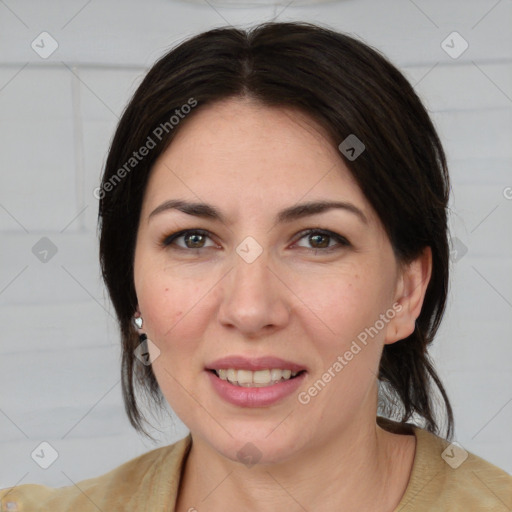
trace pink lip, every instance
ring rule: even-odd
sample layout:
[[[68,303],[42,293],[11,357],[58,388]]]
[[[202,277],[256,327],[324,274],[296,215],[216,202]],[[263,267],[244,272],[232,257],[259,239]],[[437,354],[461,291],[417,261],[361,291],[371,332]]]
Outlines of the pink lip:
[[[284,370],[288,369],[295,373],[307,369],[303,366],[293,362],[270,356],[255,358],[249,358],[242,356],[228,356],[216,360],[210,363],[206,366],[206,370],[219,369],[239,369],[255,371],[267,369],[280,369]]]
[[[206,372],[214,389],[220,397],[229,403],[241,407],[253,408],[270,406],[284,398],[295,392],[302,383],[307,372],[297,375],[295,378],[272,385],[254,388],[243,387],[235,385],[221,379],[214,372],[206,370]],[[240,368],[240,366],[234,365],[229,368]],[[270,365],[273,369],[277,366]],[[230,361],[230,366],[233,362],[234,361]],[[216,364],[220,361],[215,361]],[[269,366],[264,367],[269,369]]]

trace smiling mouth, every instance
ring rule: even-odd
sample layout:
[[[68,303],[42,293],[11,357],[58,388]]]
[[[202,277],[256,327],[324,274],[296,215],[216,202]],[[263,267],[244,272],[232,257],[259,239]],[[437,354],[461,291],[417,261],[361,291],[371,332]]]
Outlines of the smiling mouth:
[[[255,371],[240,369],[228,368],[226,369],[213,369],[209,370],[222,380],[228,381],[232,385],[243,387],[263,387],[272,386],[285,381],[291,380],[304,373],[306,370],[296,371],[292,371],[288,369],[267,369]]]

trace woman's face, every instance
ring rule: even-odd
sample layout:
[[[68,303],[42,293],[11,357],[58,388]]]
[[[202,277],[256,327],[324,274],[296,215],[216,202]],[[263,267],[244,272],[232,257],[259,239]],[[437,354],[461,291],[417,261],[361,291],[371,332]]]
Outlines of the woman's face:
[[[386,233],[338,153],[311,120],[291,110],[270,108],[239,100],[227,100],[197,111],[180,129],[175,139],[154,165],[145,194],[136,244],[134,278],[140,313],[144,320],[143,330],[161,352],[153,362],[153,372],[169,404],[194,435],[233,461],[244,455],[243,450],[256,450],[262,462],[279,462],[324,443],[346,429],[355,429],[375,421],[377,393],[376,378],[383,344],[394,341],[400,271]],[[337,202],[341,207],[325,208],[300,206],[322,202]],[[173,207],[169,201],[206,205],[181,209]],[[290,373],[265,371],[274,369],[301,371],[295,378],[283,381]],[[225,379],[260,382],[260,387],[238,385]],[[277,385],[268,383],[269,379],[282,379]],[[212,372],[231,369],[239,372]]]

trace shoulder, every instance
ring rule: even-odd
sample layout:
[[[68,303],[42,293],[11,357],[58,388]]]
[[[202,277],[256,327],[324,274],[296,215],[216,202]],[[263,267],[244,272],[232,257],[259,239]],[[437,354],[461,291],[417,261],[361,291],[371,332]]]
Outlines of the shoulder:
[[[457,512],[478,510],[499,511],[512,509],[512,476],[493,464],[466,450],[456,443],[451,443],[446,440],[418,427],[413,427],[417,442],[413,467],[407,489],[397,509],[403,512],[429,510]]]
[[[25,484],[10,488],[0,490],[0,511],[43,511],[62,512],[70,510],[79,510],[83,512],[105,510],[112,512],[119,510],[146,510],[153,492],[158,485],[159,475],[165,474],[172,485],[172,478],[179,478],[179,469],[190,442],[190,437],[188,436],[173,444],[153,450],[134,458],[103,475],[78,482],[67,487],[53,488],[36,484]],[[159,509],[155,504],[155,510]]]

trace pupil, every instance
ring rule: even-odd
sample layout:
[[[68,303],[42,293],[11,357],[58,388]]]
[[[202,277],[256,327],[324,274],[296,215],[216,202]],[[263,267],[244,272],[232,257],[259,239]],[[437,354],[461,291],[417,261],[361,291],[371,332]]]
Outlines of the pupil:
[[[321,234],[317,234],[315,235],[311,235],[311,241],[315,242],[313,243],[318,245],[316,246],[318,247],[327,247],[328,245],[328,241],[327,243],[325,242],[328,237],[325,235]],[[317,243],[319,238],[321,239],[322,238],[324,239],[324,243]]]
[[[188,236],[187,237],[187,245],[189,245],[188,242],[192,241],[192,248],[199,248],[201,247],[202,235],[200,234],[195,233]]]

